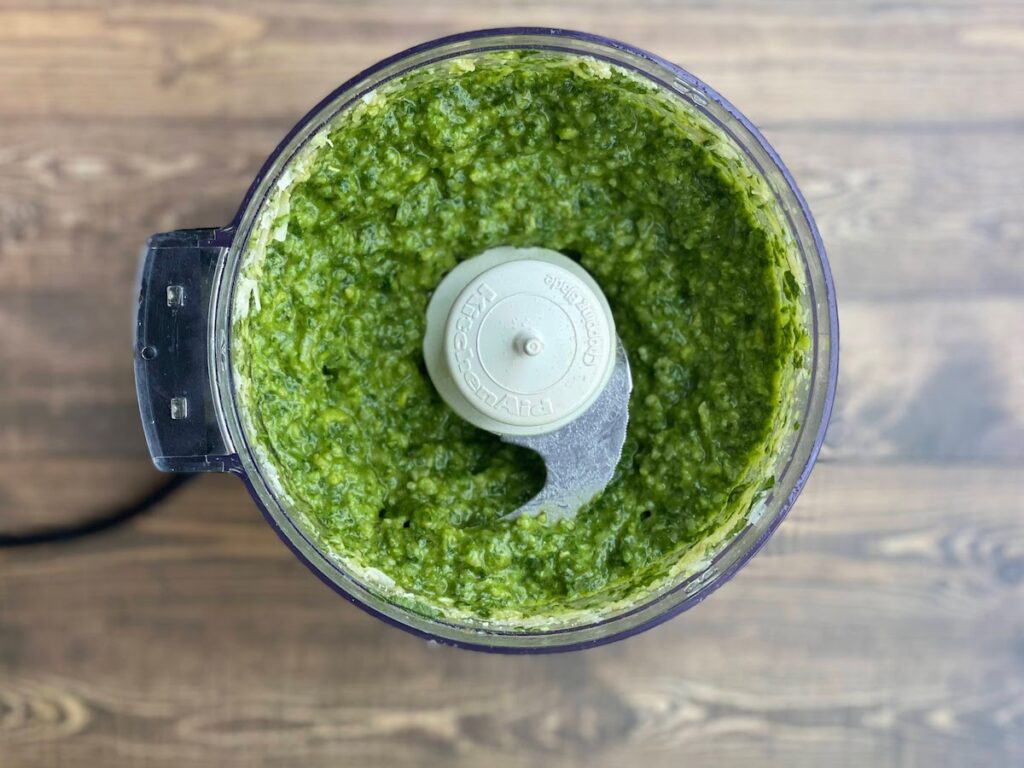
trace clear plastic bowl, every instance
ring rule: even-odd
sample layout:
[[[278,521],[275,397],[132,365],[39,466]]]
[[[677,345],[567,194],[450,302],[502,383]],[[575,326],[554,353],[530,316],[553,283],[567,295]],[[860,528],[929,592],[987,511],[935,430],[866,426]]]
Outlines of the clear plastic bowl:
[[[251,186],[233,222],[219,229],[187,230],[152,237],[144,254],[135,364],[140,408],[154,464],[166,471],[225,471],[240,475],[269,522],[300,559],[327,584],[374,616],[425,638],[460,647],[508,653],[565,651],[598,645],[636,634],[694,606],[731,578],[756,553],[785,517],[806,482],[823,441],[835,393],[838,369],[838,328],[835,295],[825,251],[807,205],[782,161],[760,133],[735,107],[691,74],[651,53],[600,36],[554,29],[520,28],[478,31],[451,36],[420,45],[378,63],[339,87],[304,117],[273,152]],[[775,486],[748,523],[701,571],[670,584],[633,605],[586,623],[545,630],[513,630],[427,617],[396,604],[360,580],[316,546],[279,497],[247,439],[236,396],[230,357],[233,294],[245,248],[262,203],[297,151],[333,117],[388,80],[447,58],[503,49],[535,49],[601,58],[651,80],[708,122],[735,147],[749,167],[763,178],[774,196],[803,265],[805,289],[802,296],[811,343],[809,375],[798,388],[799,426],[777,457]]]

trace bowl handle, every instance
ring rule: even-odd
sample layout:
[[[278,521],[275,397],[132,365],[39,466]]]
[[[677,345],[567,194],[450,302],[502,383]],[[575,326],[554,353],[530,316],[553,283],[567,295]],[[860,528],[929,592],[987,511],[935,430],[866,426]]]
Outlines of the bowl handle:
[[[147,444],[155,467],[164,472],[213,472],[238,471],[238,459],[229,446],[217,418],[210,366],[210,315],[216,275],[225,258],[231,234],[217,229],[192,229],[152,235],[143,249],[134,351],[134,364],[137,396]]]

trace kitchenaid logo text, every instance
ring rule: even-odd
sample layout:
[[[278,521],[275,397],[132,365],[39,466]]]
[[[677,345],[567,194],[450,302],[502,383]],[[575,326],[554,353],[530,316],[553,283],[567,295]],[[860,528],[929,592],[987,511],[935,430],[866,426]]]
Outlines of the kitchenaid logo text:
[[[601,342],[599,319],[592,305],[573,283],[559,278],[549,272],[544,279],[545,285],[561,294],[566,302],[578,311],[582,320],[586,334],[586,347],[583,352],[582,361],[585,366],[595,366],[598,361],[598,352]]]
[[[476,356],[470,344],[470,334],[484,311],[497,297],[497,293],[485,283],[481,283],[475,293],[471,294],[460,308],[455,324],[455,332],[452,339],[457,369],[467,386],[484,404],[497,411],[502,411],[513,416],[546,416],[552,413],[552,404],[550,399],[533,400],[508,393],[497,394],[484,385],[479,376],[473,369]]]

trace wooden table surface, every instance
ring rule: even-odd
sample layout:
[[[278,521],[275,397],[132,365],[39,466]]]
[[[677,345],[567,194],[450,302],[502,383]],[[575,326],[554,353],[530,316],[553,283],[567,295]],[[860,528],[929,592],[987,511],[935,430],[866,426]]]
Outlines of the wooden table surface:
[[[131,309],[138,247],[150,232],[227,222],[263,158],[307,107],[359,69],[408,45],[457,30],[512,24],[565,26],[614,35],[676,60],[723,92],[759,124],[789,164],[816,214],[836,272],[843,334],[840,395],[826,450],[798,505],[765,551],[710,602],[644,635],[586,653],[515,659],[434,647],[372,619],[325,589],[275,538],[235,478],[202,477],[142,520],[79,543],[0,553],[0,767],[47,766],[668,766],[999,766],[1024,765],[1024,7],[1018,0],[643,2],[301,1],[200,3],[0,0],[0,524],[1,528],[74,520],[156,484],[140,434],[130,366]]]

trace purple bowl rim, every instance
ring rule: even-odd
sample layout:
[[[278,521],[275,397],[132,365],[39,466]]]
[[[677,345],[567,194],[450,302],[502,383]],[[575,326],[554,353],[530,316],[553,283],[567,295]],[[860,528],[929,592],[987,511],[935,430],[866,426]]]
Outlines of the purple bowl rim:
[[[502,646],[443,637],[405,623],[378,610],[330,579],[308,556],[299,549],[262,503],[250,478],[239,466],[234,467],[265,519],[295,556],[324,583],[337,593],[375,618],[423,639],[442,645],[469,650],[510,655],[529,655],[567,652],[596,647],[628,638],[657,626],[702,602],[734,577],[761,549],[787,516],[807,481],[820,453],[831,418],[838,384],[839,333],[838,312],[833,276],[822,239],[808,205],[793,176],[777,152],[751,121],[720,93],[680,66],[646,50],[603,35],[550,27],[506,27],[475,30],[440,37],[415,45],[385,58],[366,68],[334,89],[297,121],[266,159],[246,192],[232,222],[220,229],[216,238],[218,244],[229,245],[259,186],[292,139],[340,95],[381,70],[413,55],[451,44],[501,36],[548,36],[556,40],[579,40],[618,50],[659,65],[701,92],[724,109],[750,133],[781,174],[796,199],[814,243],[822,270],[831,334],[826,388],[821,420],[807,459],[793,488],[776,515],[754,543],[695,598],[689,598],[638,624],[602,637],[550,646]],[[579,629],[571,627],[561,631],[570,632]]]

